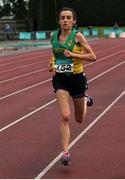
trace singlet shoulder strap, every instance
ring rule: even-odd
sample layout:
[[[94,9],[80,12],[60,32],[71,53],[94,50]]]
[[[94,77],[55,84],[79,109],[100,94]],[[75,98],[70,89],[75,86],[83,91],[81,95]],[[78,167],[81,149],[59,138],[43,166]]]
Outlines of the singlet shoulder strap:
[[[52,39],[58,40],[58,32],[60,31],[56,30],[58,31],[54,31],[51,38],[51,42],[54,40]]]
[[[73,29],[71,34],[69,36],[66,42],[68,46],[69,45],[70,46],[70,50],[72,50],[76,42],[75,42],[77,30],[75,29]]]

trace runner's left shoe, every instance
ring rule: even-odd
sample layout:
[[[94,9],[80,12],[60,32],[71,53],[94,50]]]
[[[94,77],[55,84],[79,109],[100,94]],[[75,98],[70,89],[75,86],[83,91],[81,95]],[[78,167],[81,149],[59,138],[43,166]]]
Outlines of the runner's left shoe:
[[[65,153],[64,153],[61,159],[61,163],[65,166],[69,166],[70,165],[71,157],[69,153],[67,152]]]
[[[87,106],[92,106],[93,104],[93,98],[90,96],[86,94],[85,93],[85,98],[87,101]]]

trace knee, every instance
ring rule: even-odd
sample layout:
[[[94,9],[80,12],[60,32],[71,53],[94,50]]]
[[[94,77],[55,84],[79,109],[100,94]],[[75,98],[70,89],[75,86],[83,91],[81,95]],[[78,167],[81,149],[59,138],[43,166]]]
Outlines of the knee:
[[[63,112],[63,121],[65,122],[69,122],[71,116],[69,112]]]

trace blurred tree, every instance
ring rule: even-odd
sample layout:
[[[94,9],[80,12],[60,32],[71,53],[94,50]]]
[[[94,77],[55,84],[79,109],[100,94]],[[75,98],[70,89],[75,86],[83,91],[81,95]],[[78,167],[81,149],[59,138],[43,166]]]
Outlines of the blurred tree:
[[[29,0],[29,12],[30,26],[31,31],[36,31],[38,29],[39,23],[40,9],[40,0]]]
[[[40,13],[41,11],[40,18],[41,21],[40,25],[40,29],[48,30],[55,29],[56,27],[56,7],[55,0],[50,0],[52,1],[48,0],[41,0],[41,4],[40,5],[41,9]]]
[[[124,21],[125,15],[124,10],[125,4],[125,0],[102,0],[104,1],[96,0],[75,0],[57,0],[57,5],[58,9],[60,9],[65,6],[73,8],[76,11],[77,17],[78,26],[82,26],[95,25],[111,25],[115,23],[113,22],[119,22],[117,23],[123,25],[125,24]]]
[[[30,0],[29,3],[29,16],[32,20],[33,28],[34,31],[39,30],[51,30],[56,28],[56,9],[55,2],[57,1],[53,0]]]
[[[23,0],[17,0],[13,1],[11,0],[12,6],[12,12],[16,17],[16,19],[20,19],[25,18],[28,16],[28,11],[26,7],[27,7],[27,5],[25,1]]]
[[[77,22],[78,26],[88,26],[90,25],[95,26],[112,25],[116,22],[120,25],[125,25],[124,21],[125,15],[124,10],[125,4],[125,0],[102,0],[104,1],[96,0],[44,0],[2,0],[0,1],[4,4],[0,8],[0,16],[12,15],[13,13],[18,19],[21,18],[25,19],[23,18],[29,17],[29,23],[31,24],[30,29],[35,31],[38,30],[47,30],[56,29],[58,24],[58,18],[57,14],[60,9],[65,6],[73,8],[76,12],[77,16]]]
[[[10,16],[11,14],[11,7],[10,3],[8,3],[4,4],[1,8],[0,14],[1,18],[3,16]]]
[[[1,11],[0,15],[3,16],[15,15],[16,18],[23,18],[27,17],[28,13],[28,9],[27,8],[28,2],[27,2],[24,0],[2,0],[3,5]]]

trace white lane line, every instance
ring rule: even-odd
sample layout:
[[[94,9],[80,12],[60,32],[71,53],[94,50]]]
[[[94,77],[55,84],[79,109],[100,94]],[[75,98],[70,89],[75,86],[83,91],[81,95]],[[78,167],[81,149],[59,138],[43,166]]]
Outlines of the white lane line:
[[[42,61],[41,60],[36,62],[28,64],[27,64],[20,66],[16,67],[6,70],[1,71],[0,74],[12,71],[19,69],[24,68],[31,66],[36,65],[41,63],[42,65]],[[37,57],[33,59],[38,59],[38,57]],[[31,59],[32,59],[32,58],[31,57]]]
[[[88,125],[75,139],[70,143],[69,148],[70,149],[86,134],[102,117],[116,104],[114,103],[118,103],[116,102],[125,95],[125,90],[109,105],[97,118],[96,117],[93,121],[93,122]],[[61,157],[62,155],[62,151],[59,155],[46,166],[45,169],[42,170],[35,178],[35,179],[39,179],[43,177],[57,162]]]
[[[116,55],[120,53],[125,51],[125,50],[121,50],[117,52],[112,54],[99,59],[99,60],[95,62],[91,62],[85,65],[85,67],[90,66],[97,63],[102,61],[108,58]],[[0,80],[0,84],[3,83],[7,83],[5,82],[11,81],[16,79],[21,78],[25,76],[29,76],[27,75],[32,74],[32,72],[30,73],[26,73],[26,74],[15,77],[1,81]],[[44,69],[47,70],[47,69],[48,68]],[[36,73],[38,72],[36,71],[35,71]],[[44,62],[46,61],[41,61]],[[11,70],[12,70],[12,69],[11,68]],[[39,70],[38,71],[39,73]],[[33,71],[33,73],[34,73],[34,72]]]
[[[90,66],[97,63],[109,58],[116,55],[121,53],[124,52],[125,52],[125,50],[121,50],[117,52],[112,54],[99,59],[100,60],[94,61],[96,62],[91,62],[86,65],[87,66],[85,67]]]
[[[31,73],[26,73],[22,75],[18,76],[8,79],[1,81],[0,80],[0,84],[4,83],[18,79],[23,77],[31,75],[36,73],[40,73],[39,72],[47,70],[47,68],[43,68],[35,71],[29,72]]]
[[[9,62],[2,64],[0,64],[0,67],[8,65],[11,65],[19,63],[27,62],[27,60],[33,60],[33,56],[32,58],[30,57],[32,54],[31,55],[27,57],[27,56],[24,55],[21,57],[16,56],[16,57],[8,57],[7,60],[9,59],[10,61],[11,59],[14,60],[14,61],[12,61],[8,63]],[[120,46],[113,48],[112,47],[105,49],[101,50],[97,50],[99,51],[95,53],[98,54],[99,54],[106,51],[106,52],[110,50],[110,51],[113,50],[119,50],[117,49],[116,48],[120,48],[118,47]],[[37,55],[36,57],[40,58],[47,57],[46,52],[43,53],[42,51],[42,55],[41,52],[37,53],[37,54],[36,53],[32,55],[34,56],[36,54]],[[15,60],[14,59],[16,58],[17,61],[17,58],[23,58],[24,59],[25,57],[25,60],[15,62]],[[39,53],[40,55],[42,56],[39,56]]]
[[[14,62],[14,59],[13,62],[8,63],[4,64],[0,64],[0,68],[4,66],[12,65],[16,65],[19,66],[23,63],[26,63],[30,60],[35,60],[37,57],[37,56],[35,57],[33,59],[33,57],[29,59],[29,58],[22,60],[24,61]],[[38,60],[42,58],[43,58],[47,59],[45,57],[49,58],[47,57],[49,56],[38,56],[38,59]],[[46,62],[46,60],[42,60],[42,62]],[[5,66],[5,68],[6,68],[6,67]],[[4,69],[4,71],[5,71],[5,70]]]
[[[53,100],[50,102],[49,102],[41,107],[40,107],[34,111],[31,112],[22,117],[10,124],[9,124],[6,126],[0,129],[0,133],[1,132],[10,127],[18,122],[19,122],[33,114],[37,112],[50,104],[51,104],[51,102],[54,102],[58,99],[55,99]],[[110,69],[105,72],[104,72],[92,79],[87,82],[93,81],[101,76],[114,69],[113,66],[110,71]],[[123,61],[122,64],[125,63],[125,61]],[[119,66],[118,64],[116,67],[115,65],[115,68]],[[50,78],[48,81],[49,81],[52,79]],[[43,82],[41,83],[43,83],[47,82],[45,81]],[[120,64],[121,66],[121,63]]]
[[[42,109],[56,101],[56,99],[53,99],[53,100],[49,102],[44,105],[33,111],[18,119],[12,123],[11,123],[4,127],[0,129],[0,133],[1,132],[16,124],[21,121],[30,116]]]
[[[27,60],[33,60],[33,59],[38,57],[39,58],[47,57],[46,52],[42,53],[44,52],[41,53],[40,51],[39,53],[35,53],[28,55],[30,54],[25,54],[21,56],[18,57],[19,54],[15,57],[16,56],[12,57],[14,56],[8,57],[7,56],[5,60],[4,58],[4,62],[7,60],[14,60],[12,61],[8,63],[9,62],[2,64],[0,64],[0,67],[8,65],[11,65],[19,63],[27,62]],[[33,58],[33,57],[31,59],[31,55],[32,56],[37,56]],[[18,59],[21,58],[23,59]],[[25,57],[25,61],[24,59]],[[16,63],[15,61],[16,59]]]
[[[114,66],[100,74],[96,76],[87,82],[90,82],[100,77],[109,72],[122,65],[125,63],[125,61],[122,61],[122,62]]]
[[[25,91],[40,85],[44,83],[49,82],[52,78],[49,79],[44,81],[36,84],[23,89],[12,93],[4,96],[2,97],[0,97],[0,100],[2,100],[9,97],[17,94]],[[125,61],[122,62],[114,66],[100,74],[96,76],[90,80],[88,80],[88,83],[102,76],[108,72],[109,72],[113,70],[121,65],[125,63]]]
[[[17,94],[25,91],[40,85],[45,83],[51,81],[52,78],[50,78],[46,80],[36,84],[28,87],[20,90],[12,93],[4,96],[2,97],[0,97],[0,100],[2,100],[9,97]]]

